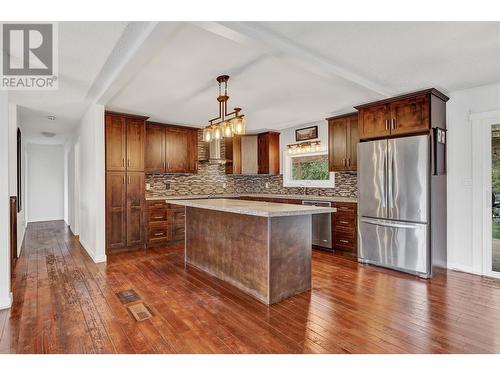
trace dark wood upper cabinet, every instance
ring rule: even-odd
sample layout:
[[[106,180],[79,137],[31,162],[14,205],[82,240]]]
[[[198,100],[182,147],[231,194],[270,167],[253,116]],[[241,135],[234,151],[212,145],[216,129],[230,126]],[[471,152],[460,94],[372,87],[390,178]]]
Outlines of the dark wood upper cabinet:
[[[258,134],[258,173],[261,174],[278,175],[280,172],[280,160],[279,137],[280,133],[276,132],[267,132]]]
[[[146,124],[145,147],[145,173],[164,173],[166,169],[165,152],[165,128],[162,126],[150,124]]]
[[[417,92],[366,104],[354,107],[358,110],[359,130],[360,140],[372,139],[409,134],[415,134],[427,132],[434,127],[445,127],[438,118],[438,114],[445,111],[445,104],[449,99],[447,96],[435,89],[429,89]],[[436,114],[434,122],[432,116],[433,111]]]
[[[197,169],[198,151],[198,129],[150,122],[146,123],[146,130],[145,171],[148,173],[196,173]]]
[[[145,124],[144,120],[138,119],[126,119],[127,139],[127,171],[144,171],[144,154],[145,132]]]
[[[381,105],[365,108],[359,110],[359,128],[360,138],[366,139],[367,138],[373,138],[382,137],[390,135],[390,109],[389,105]]]
[[[357,145],[359,141],[358,120],[357,113],[352,113],[350,114],[328,118],[329,142],[329,171],[355,171],[357,168]]]
[[[400,100],[390,104],[391,112],[391,134],[402,134],[418,132],[430,128],[429,119],[429,95],[422,95],[417,97]]]
[[[105,135],[106,153],[106,170],[111,171],[126,171],[126,138],[127,134],[126,129],[126,121],[124,117],[116,115],[106,114],[105,119]]]

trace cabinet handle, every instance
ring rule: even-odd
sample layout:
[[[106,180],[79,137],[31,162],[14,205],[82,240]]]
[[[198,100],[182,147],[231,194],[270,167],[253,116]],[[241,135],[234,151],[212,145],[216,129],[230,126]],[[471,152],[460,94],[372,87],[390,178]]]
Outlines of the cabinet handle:
[[[161,236],[165,234],[162,232],[157,232],[159,233],[155,233],[154,236]]]
[[[389,130],[389,121],[387,118],[385,121],[385,129],[386,131]]]
[[[132,166],[131,165],[131,162],[129,158],[128,160],[128,167]]]
[[[128,179],[128,183],[130,186],[131,179],[129,174]]]
[[[163,169],[166,169],[166,163],[167,162],[163,161]]]
[[[164,217],[162,216],[154,216],[153,219],[161,219]]]
[[[347,161],[347,165],[350,166],[351,165],[350,160],[352,159],[348,158]]]
[[[349,222],[345,221],[339,221],[339,223],[344,224],[349,224]]]
[[[125,160],[126,159],[122,158],[122,167],[125,167]]]
[[[397,125],[396,120],[394,117],[391,121],[391,128],[392,130],[396,129]]]
[[[125,176],[122,176],[122,184],[125,184]]]
[[[343,243],[349,243],[349,241],[341,239],[339,241]]]

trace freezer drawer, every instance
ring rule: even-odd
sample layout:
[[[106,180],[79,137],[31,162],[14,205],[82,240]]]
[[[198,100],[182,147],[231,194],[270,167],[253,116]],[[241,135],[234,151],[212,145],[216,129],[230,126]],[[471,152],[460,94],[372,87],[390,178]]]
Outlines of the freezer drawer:
[[[396,269],[420,275],[425,277],[430,275],[430,263],[428,243],[428,225],[418,223],[398,222],[390,220],[373,219],[360,217],[359,225],[358,237],[359,249],[358,257],[361,262],[365,262]]]

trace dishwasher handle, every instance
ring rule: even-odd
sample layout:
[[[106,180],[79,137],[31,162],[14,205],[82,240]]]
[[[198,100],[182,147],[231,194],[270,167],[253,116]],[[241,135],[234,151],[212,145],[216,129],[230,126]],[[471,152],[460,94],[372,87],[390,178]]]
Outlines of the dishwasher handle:
[[[316,206],[321,207],[330,207],[332,206],[331,202],[325,201],[317,201],[309,200],[311,201],[304,200],[303,202],[302,200],[302,205]]]

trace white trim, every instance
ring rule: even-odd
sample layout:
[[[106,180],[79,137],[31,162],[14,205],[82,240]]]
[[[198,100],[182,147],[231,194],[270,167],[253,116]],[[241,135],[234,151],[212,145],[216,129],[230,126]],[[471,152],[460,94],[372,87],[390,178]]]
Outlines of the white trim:
[[[469,120],[474,122],[479,120],[492,119],[496,119],[500,118],[500,110],[495,110],[491,111],[481,112],[475,113],[471,113],[469,116]]]
[[[291,170],[292,158],[296,157],[309,156],[324,155],[328,155],[328,150],[321,150],[323,151],[294,154],[290,154],[286,151],[283,151],[283,187],[300,187],[323,188],[335,188],[335,173],[330,171],[330,176],[329,180],[291,180]]]
[[[28,223],[40,222],[49,221],[64,221],[64,217],[49,217],[45,218],[40,218],[30,219]]]
[[[500,272],[492,271],[492,233],[491,202],[492,189],[491,184],[491,124],[500,123],[500,111],[489,111],[470,115],[472,132],[472,155],[474,155],[472,162],[472,215],[474,219],[472,222],[472,273],[498,278],[500,278]]]
[[[466,266],[462,264],[449,262],[447,264],[447,268],[451,270],[463,272],[473,274],[481,275],[481,273],[479,272],[475,272],[472,266]]]
[[[80,245],[86,252],[89,256],[94,262],[95,263],[102,263],[107,261],[107,258],[105,254],[99,255],[99,256],[88,250],[89,246],[88,246],[83,243],[81,237],[79,240]]]
[[[11,308],[13,301],[13,294],[11,291],[7,300],[0,300],[0,310],[8,309]]]

